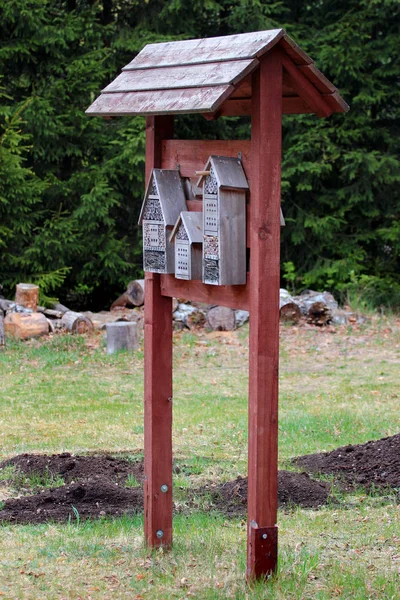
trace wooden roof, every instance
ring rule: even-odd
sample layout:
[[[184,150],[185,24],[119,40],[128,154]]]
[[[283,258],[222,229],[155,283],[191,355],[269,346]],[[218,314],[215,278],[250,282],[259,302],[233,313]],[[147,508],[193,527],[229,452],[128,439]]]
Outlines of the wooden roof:
[[[174,238],[178,231],[180,224],[183,223],[191,244],[194,243],[203,243],[203,216],[202,212],[187,211],[183,211],[182,210],[168,240],[172,242]]]
[[[240,160],[234,157],[214,156],[210,156],[205,166],[205,172],[212,166],[218,183],[218,187],[225,189],[232,189],[245,191],[250,189]],[[197,186],[200,187],[204,182],[206,176],[202,175],[197,182]]]
[[[153,179],[157,190],[157,195],[160,201],[164,219],[165,225],[170,226],[174,226],[180,212],[186,210],[186,200],[183,186],[182,179],[178,170],[160,169],[153,169],[145,194],[144,200],[139,218],[139,225],[143,220],[144,210],[148,197],[152,195],[151,190]]]
[[[247,33],[221,37],[170,42],[146,45],[138,55],[123,69],[121,74],[104,89],[100,95],[86,111],[88,115],[107,116],[200,113],[212,118],[232,114],[251,114],[251,73],[258,67],[260,58],[273,47],[278,46],[284,69],[283,92],[283,113],[315,112],[321,116],[326,116],[334,112],[346,112],[348,107],[335,88],[315,66],[311,58],[281,29]],[[316,103],[312,94],[323,97]]]

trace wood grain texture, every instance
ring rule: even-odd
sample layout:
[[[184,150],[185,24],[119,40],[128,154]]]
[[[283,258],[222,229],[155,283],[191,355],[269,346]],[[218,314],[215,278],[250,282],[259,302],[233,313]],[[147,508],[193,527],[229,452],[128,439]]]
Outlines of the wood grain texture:
[[[325,101],[321,94],[313,84],[308,80],[306,76],[292,61],[284,52],[277,51],[276,54],[281,60],[283,66],[287,73],[291,85],[298,95],[302,98],[319,117],[326,117],[332,114],[333,110]]]
[[[197,63],[228,61],[239,59],[253,58],[261,55],[278,42],[284,34],[283,29],[276,29],[257,32],[201,39],[195,39],[146,45],[143,49],[123,70],[140,69],[158,67],[164,67],[176,65],[189,65]]]
[[[179,165],[181,176],[192,178],[195,176],[195,172],[202,169],[210,156],[215,155],[237,157],[240,151],[242,155],[242,163],[247,179],[251,176],[250,169],[251,164],[250,157],[250,140],[169,140],[163,140],[162,147],[162,168],[173,169]]]
[[[277,521],[278,395],[279,348],[280,232],[280,213],[282,90],[282,67],[277,53],[273,50],[263,58],[259,71],[255,72],[253,86],[252,147],[250,247],[250,299],[249,378],[249,437],[248,472],[248,522],[247,577],[251,578],[257,574],[256,567],[261,557],[257,555],[257,546],[251,543],[251,528],[273,527]]]
[[[258,59],[233,61],[169,67],[124,71],[104,89],[103,93],[127,92],[198,87],[209,87],[227,84],[235,84],[258,66]]]
[[[121,92],[101,94],[86,111],[86,114],[93,116],[112,116],[145,115],[184,114],[200,112],[214,112],[233,90],[232,86],[227,84],[213,87],[206,87],[136,92],[125,93]]]
[[[191,281],[179,280],[171,275],[161,275],[161,291],[164,296],[183,298],[189,300],[230,307],[236,309],[249,310],[249,302],[248,285],[228,286],[214,286],[205,284],[200,281]]]
[[[251,99],[232,99],[228,98],[217,110],[216,113],[207,113],[203,116],[209,120],[213,120],[222,116],[236,116],[251,115],[251,109],[252,103]],[[282,97],[282,110],[283,114],[304,114],[313,112],[312,110],[303,99],[298,96]]]
[[[145,273],[145,284],[144,341],[145,345],[144,376],[145,411],[144,418],[144,465],[145,472],[144,495],[145,521],[145,538],[150,548],[162,545],[168,546],[172,544],[172,317],[172,299],[161,295],[160,278],[159,274]],[[146,118],[146,181],[154,167],[161,168],[161,140],[173,136],[173,117],[157,117]],[[168,485],[168,490],[165,494],[161,490],[162,485]],[[157,535],[157,531],[162,531],[163,535],[160,539]]]

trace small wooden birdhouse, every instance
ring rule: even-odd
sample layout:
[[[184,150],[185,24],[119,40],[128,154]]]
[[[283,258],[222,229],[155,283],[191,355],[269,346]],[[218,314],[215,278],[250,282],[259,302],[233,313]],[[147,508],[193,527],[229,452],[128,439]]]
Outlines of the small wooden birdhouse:
[[[153,169],[145,195],[138,223],[143,225],[143,267],[145,271],[157,273],[175,273],[174,246],[169,240],[170,234],[181,212],[186,210],[186,201],[181,177],[178,170]]]
[[[175,245],[175,277],[179,279],[192,280],[202,280],[202,254],[203,232],[203,218],[201,212],[193,212],[183,211],[180,215],[171,234],[170,239]]]
[[[198,182],[198,186],[203,186],[203,283],[215,285],[240,285],[246,283],[246,192],[249,188],[241,162],[238,158],[218,156],[211,156],[208,160],[202,175]]]

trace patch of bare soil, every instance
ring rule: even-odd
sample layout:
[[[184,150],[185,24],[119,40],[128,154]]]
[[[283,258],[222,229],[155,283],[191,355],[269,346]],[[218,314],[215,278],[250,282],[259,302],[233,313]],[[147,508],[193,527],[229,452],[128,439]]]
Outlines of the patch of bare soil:
[[[51,521],[61,521],[133,514],[143,511],[143,492],[141,487],[130,488],[126,486],[128,475],[134,476],[139,483],[143,482],[143,463],[120,459],[105,455],[81,456],[65,453],[56,455],[19,455],[0,464],[0,470],[10,465],[14,466],[17,471],[28,476],[37,475],[44,477],[49,475],[62,477],[66,485],[43,490],[39,493],[6,500],[0,512],[0,521],[16,523],[41,523]],[[295,505],[314,508],[326,503],[329,495],[329,484],[313,481],[307,474],[282,471],[279,475],[279,505]],[[247,478],[239,478],[234,481],[223,484],[210,484],[194,492],[193,498],[206,494],[211,496],[213,508],[230,515],[245,515],[247,503]]]
[[[305,473],[299,473],[287,471],[279,471],[278,476],[278,502],[280,507],[285,507],[300,506],[304,508],[317,508],[327,503],[330,495],[330,487],[329,483],[316,481],[312,479]],[[248,477],[239,477],[233,481],[227,482],[221,485],[213,484],[209,484],[203,487],[199,491],[200,495],[209,494],[211,498],[211,504],[212,508],[231,516],[236,516],[245,515],[247,509]]]
[[[373,486],[385,488],[391,488],[400,491],[400,433],[393,436],[374,441],[370,441],[364,444],[344,446],[327,453],[312,454],[295,458],[292,463],[311,473],[333,474],[338,477],[339,482],[344,483],[348,487],[360,485],[368,489]]]

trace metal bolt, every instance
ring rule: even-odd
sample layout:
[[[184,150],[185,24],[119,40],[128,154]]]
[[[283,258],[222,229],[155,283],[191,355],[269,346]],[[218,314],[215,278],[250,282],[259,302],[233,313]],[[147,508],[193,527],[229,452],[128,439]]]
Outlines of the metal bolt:
[[[164,484],[162,484],[160,490],[161,488],[161,492],[165,493],[167,492],[169,488],[168,489],[168,485]]]
[[[264,540],[268,538],[268,536],[265,532],[263,535],[262,533],[262,539],[264,539]]]
[[[163,530],[158,530],[156,533],[157,538],[161,539],[164,535],[164,534]]]

